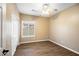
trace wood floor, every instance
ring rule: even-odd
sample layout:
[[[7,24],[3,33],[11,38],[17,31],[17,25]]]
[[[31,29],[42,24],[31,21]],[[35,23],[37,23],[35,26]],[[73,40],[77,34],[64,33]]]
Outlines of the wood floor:
[[[41,42],[31,43],[21,44],[21,45],[17,47],[17,49],[15,53],[15,56],[79,56],[79,55],[72,52],[66,49],[55,44],[49,41],[45,41]]]

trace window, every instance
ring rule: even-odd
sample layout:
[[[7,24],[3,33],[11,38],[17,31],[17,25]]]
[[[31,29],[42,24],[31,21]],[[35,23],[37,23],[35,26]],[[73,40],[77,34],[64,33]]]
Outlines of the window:
[[[35,21],[22,21],[22,37],[35,37]]]

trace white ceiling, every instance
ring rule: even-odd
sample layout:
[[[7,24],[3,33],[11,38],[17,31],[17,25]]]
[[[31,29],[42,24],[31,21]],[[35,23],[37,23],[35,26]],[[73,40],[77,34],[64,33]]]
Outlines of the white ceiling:
[[[61,11],[74,5],[76,4],[73,3],[49,3],[51,10],[52,10],[51,15],[42,14],[42,5],[46,4],[44,3],[18,3],[16,4],[18,9],[20,13],[31,15],[40,16],[49,17]],[[57,11],[54,10],[57,9]]]

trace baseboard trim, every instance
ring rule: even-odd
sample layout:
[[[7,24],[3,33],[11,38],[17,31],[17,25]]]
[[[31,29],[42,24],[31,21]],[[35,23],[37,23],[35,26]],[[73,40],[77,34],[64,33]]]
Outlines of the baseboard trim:
[[[13,57],[16,51],[16,48],[14,49],[13,49],[12,53],[13,51],[12,55]]]
[[[49,41],[54,43],[60,46],[73,52],[77,54],[79,54],[79,52],[76,51],[67,47],[56,42],[49,39],[44,39],[46,40],[42,40],[32,41],[24,42],[20,42],[19,46],[20,44],[29,43],[38,42],[45,41]]]
[[[49,41],[54,43],[60,46],[73,52],[77,54],[79,54],[79,52],[76,51],[67,47],[56,42],[51,40],[49,40]]]
[[[13,57],[16,51],[17,46],[18,48],[18,44],[15,49],[12,50],[13,53],[12,54]]]
[[[33,41],[21,42],[20,42],[19,46],[20,44],[29,43],[37,42],[46,41],[50,41],[47,39],[43,40],[39,40]]]

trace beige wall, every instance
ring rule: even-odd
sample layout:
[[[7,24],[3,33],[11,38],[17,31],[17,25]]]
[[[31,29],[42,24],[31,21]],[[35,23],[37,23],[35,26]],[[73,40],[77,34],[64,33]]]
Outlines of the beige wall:
[[[79,5],[75,5],[77,6],[74,6],[61,12],[58,14],[50,18],[50,39],[55,42],[69,48],[78,52],[79,52]]]
[[[21,21],[22,24],[22,21],[35,21],[36,22],[35,27],[35,34],[36,32],[35,37],[25,38],[23,38],[22,35],[20,41],[21,43],[28,42],[33,42],[41,40],[45,40],[48,39],[49,31],[48,33],[49,29],[49,22],[48,18],[40,17],[33,16],[22,14],[20,15]],[[21,29],[22,29],[22,28],[21,27]]]
[[[21,35],[20,39],[20,43],[25,42],[32,42],[36,41],[45,40],[51,38],[49,39],[60,44],[62,44],[62,45],[74,50],[79,52],[79,5],[72,7],[63,11],[56,15],[50,18],[50,21],[49,18],[39,17],[33,16],[22,14],[20,14],[20,18],[21,22],[24,21],[35,21],[36,23],[36,29],[35,27],[36,32],[36,36],[35,37],[27,38],[23,38]],[[6,48],[10,50],[11,50],[11,54],[10,55],[14,54],[12,52],[12,49],[17,49],[16,48],[16,47],[18,43],[17,44],[18,40],[16,39],[19,39],[19,32],[20,34],[19,29],[19,27],[18,27],[21,23],[19,25],[19,14],[17,10],[16,9],[16,4],[7,4],[7,8],[6,12],[8,13],[6,13],[7,19],[5,21],[5,25],[6,23],[5,28],[6,28],[5,33],[5,40],[7,37],[6,44],[7,45]],[[12,27],[13,25],[14,26],[13,28],[15,29],[12,29]],[[13,50],[14,51],[16,50]]]
[[[15,51],[17,46],[19,43],[20,29],[20,24],[19,15],[18,11],[16,7],[16,4],[6,4],[6,21],[5,19],[6,23],[5,21],[6,25],[6,33],[5,31],[6,39],[7,39],[6,42],[6,48],[10,50],[10,54],[8,55],[13,55]]]

